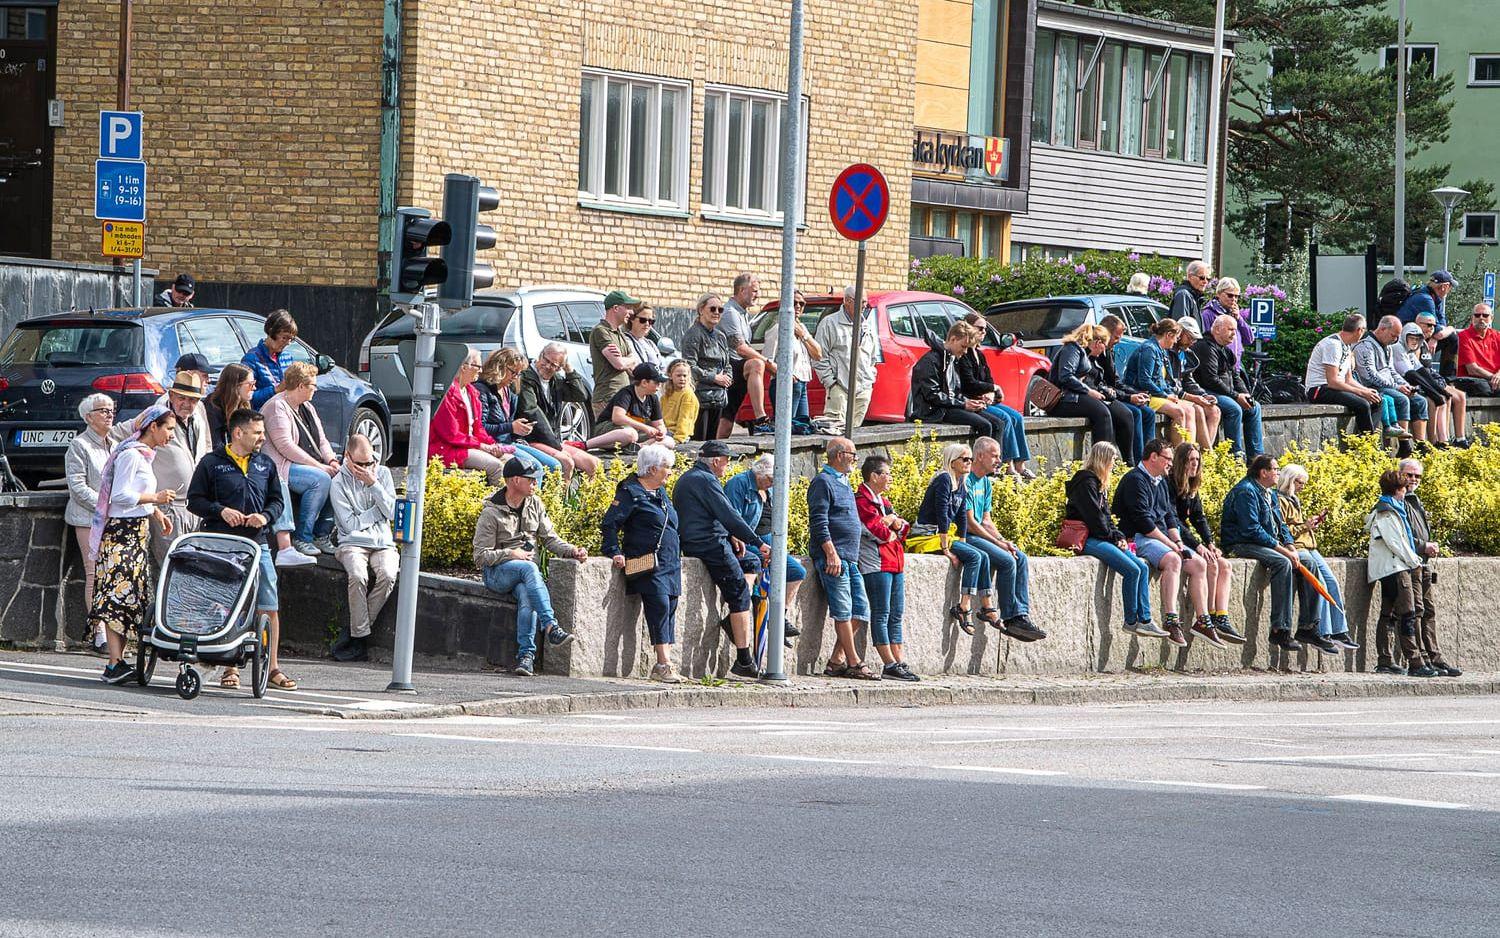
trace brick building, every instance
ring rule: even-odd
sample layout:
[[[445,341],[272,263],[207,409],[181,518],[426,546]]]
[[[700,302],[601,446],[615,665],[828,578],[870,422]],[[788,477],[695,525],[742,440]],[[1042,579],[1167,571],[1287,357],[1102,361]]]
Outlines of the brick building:
[[[684,306],[706,288],[724,289],[739,269],[759,272],[766,294],[778,288],[780,229],[777,192],[780,119],[786,76],[787,8],[782,3],[667,0],[545,0],[517,6],[468,0],[348,0],[335,4],[264,0],[252,6],[164,0],[135,2],[130,105],[144,112],[150,194],[145,264],[162,272],[191,271],[200,279],[200,305],[294,309],[312,341],[347,360],[378,311],[381,217],[400,203],[440,207],[441,179],[446,172],[470,172],[501,191],[501,208],[484,219],[501,233],[491,256],[499,285],[570,283],[626,288],[665,306]],[[0,0],[0,50],[24,50],[43,67],[9,78],[26,93],[0,97],[0,122],[32,128],[38,166],[6,175],[6,142],[0,141],[0,210],[22,222],[0,246],[0,252],[82,262],[99,260],[99,225],[91,213],[98,110],[115,105],[119,3],[102,0]],[[887,171],[896,220],[909,203],[917,2],[811,0],[807,5],[805,220],[799,251],[800,280],[821,290],[850,280],[854,251],[832,229],[822,205],[840,167],[862,159]],[[909,245],[898,220],[870,242],[870,286],[900,287]],[[62,126],[48,127],[48,100],[63,103]]]

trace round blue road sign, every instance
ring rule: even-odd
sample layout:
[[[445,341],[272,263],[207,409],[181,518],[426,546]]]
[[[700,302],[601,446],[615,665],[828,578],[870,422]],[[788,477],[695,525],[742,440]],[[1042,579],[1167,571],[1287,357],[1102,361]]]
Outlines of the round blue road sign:
[[[880,171],[869,164],[860,163],[849,166],[840,173],[831,190],[829,198],[829,211],[834,227],[846,239],[857,241],[866,240],[878,232],[886,220],[889,209],[889,193],[886,179]]]

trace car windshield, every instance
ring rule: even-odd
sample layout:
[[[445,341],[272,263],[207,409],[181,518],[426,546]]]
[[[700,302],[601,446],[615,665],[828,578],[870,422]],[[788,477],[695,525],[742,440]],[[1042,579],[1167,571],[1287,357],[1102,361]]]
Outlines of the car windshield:
[[[7,367],[20,366],[62,367],[139,365],[143,359],[143,330],[139,325],[131,323],[41,323],[19,325],[0,349],[0,363]]]
[[[443,338],[486,338],[496,342],[502,341],[515,307],[508,305],[476,305],[442,318],[441,326]],[[388,316],[386,322],[373,336],[374,340],[386,340],[397,341],[414,337],[415,318],[399,312]]]

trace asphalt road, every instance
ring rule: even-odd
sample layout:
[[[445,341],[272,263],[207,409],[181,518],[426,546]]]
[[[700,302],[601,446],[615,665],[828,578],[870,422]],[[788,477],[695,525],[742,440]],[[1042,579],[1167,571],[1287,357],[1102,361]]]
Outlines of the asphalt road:
[[[299,715],[107,714],[0,699],[0,740],[6,796],[0,807],[0,935],[893,935],[1494,936],[1500,928],[1500,711],[1493,697],[1283,705],[1219,703],[1134,706],[665,712],[566,717],[353,721]]]

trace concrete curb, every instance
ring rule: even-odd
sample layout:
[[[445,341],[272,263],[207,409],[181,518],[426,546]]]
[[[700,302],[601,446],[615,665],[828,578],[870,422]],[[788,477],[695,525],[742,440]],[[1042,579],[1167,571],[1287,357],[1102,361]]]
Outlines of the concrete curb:
[[[1052,706],[1216,700],[1241,702],[1343,700],[1391,697],[1420,697],[1500,695],[1500,675],[1486,674],[1449,679],[1416,679],[1376,676],[1342,680],[1282,678],[1165,681],[1150,678],[1137,683],[1018,686],[869,685],[792,688],[737,686],[631,690],[599,693],[537,695],[419,707],[396,712],[297,709],[353,720],[406,720],[462,716],[539,716],[663,709],[901,706],[1047,705]]]

